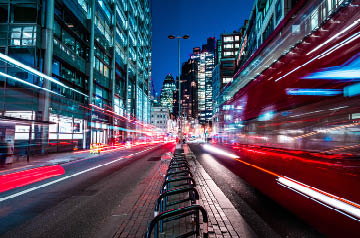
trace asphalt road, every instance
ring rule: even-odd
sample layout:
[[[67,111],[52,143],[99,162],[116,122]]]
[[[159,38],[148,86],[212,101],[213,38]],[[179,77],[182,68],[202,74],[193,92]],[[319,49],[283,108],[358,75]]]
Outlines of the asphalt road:
[[[259,237],[322,237],[322,235],[313,228],[298,218],[292,213],[281,206],[245,181],[237,171],[236,167],[240,165],[235,160],[231,159],[225,155],[215,154],[211,154],[203,149],[200,144],[190,144],[191,149],[206,171],[220,188],[251,227],[256,232]]]
[[[32,184],[28,186],[11,190],[1,194],[1,198],[9,198],[0,202],[0,236],[5,238],[28,237],[107,237],[116,231],[107,230],[105,222],[110,215],[112,210],[119,205],[119,202],[139,184],[158,163],[149,159],[170,151],[174,147],[173,143],[165,145],[144,147],[140,149],[111,153],[98,157],[77,162],[73,162],[62,165],[66,174]],[[100,231],[108,235],[99,234]],[[109,229],[114,228],[109,225]]]

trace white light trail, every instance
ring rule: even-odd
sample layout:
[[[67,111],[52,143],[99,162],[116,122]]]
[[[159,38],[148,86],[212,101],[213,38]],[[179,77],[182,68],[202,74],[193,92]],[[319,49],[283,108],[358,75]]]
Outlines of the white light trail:
[[[15,81],[17,81],[24,84],[34,88],[39,89],[52,93],[56,95],[60,96],[64,97],[63,96],[57,93],[46,88],[43,88],[36,85],[28,82],[19,78],[13,76],[0,72],[0,76],[7,78],[9,78]]]
[[[73,91],[78,93],[86,97],[88,97],[89,96],[77,90],[67,86],[64,84],[51,77],[44,74],[37,70],[18,61],[4,54],[0,53],[0,60],[5,61],[3,62],[9,63],[15,66],[23,69],[35,75],[48,80],[56,84]]]
[[[357,20],[355,21],[350,25],[340,32],[337,33],[330,38],[326,41],[325,42],[320,44],[308,53],[306,54],[309,55],[319,49],[323,46],[329,43],[342,34],[346,32],[356,25],[360,22],[360,20]]]
[[[284,185],[290,189],[301,193],[315,200],[320,202],[328,206],[325,207],[331,208],[355,220],[360,219],[360,205],[345,199],[340,198],[336,196],[312,187],[289,178],[285,177],[278,177],[277,180],[280,184]],[[357,219],[353,218],[356,217]]]
[[[227,156],[231,158],[238,158],[240,157],[234,154],[230,153],[229,153],[226,151],[218,148],[209,144],[205,144],[204,143],[203,148],[209,152],[214,154],[218,154]]]

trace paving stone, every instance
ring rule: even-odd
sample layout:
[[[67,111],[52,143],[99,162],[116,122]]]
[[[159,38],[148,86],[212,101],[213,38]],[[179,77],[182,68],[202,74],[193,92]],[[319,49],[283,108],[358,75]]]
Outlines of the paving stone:
[[[209,220],[208,227],[208,231],[209,237],[220,237],[224,238],[231,237],[255,237],[253,232],[248,226],[241,216],[203,168],[197,161],[189,156],[187,156],[195,180],[197,184],[196,189],[198,190],[200,198],[197,202],[207,210]],[[117,208],[113,213],[115,216],[122,216],[121,222],[116,233],[113,238],[124,237],[143,237],[151,220],[153,219],[155,202],[158,197],[164,178],[162,175],[166,173],[168,165],[159,161],[159,169],[154,170],[153,175],[145,179],[141,184],[146,185],[144,190],[140,194],[129,195],[128,203]],[[179,220],[169,222],[164,224],[164,231],[160,237],[168,238],[173,237],[194,229],[194,217],[190,216]],[[187,155],[192,153],[187,145],[184,145],[184,153]],[[178,208],[184,206],[184,204],[179,204],[168,207],[171,208]],[[180,199],[182,195],[178,195],[168,200],[173,201],[175,199]],[[202,218],[200,218],[201,223],[202,225]]]

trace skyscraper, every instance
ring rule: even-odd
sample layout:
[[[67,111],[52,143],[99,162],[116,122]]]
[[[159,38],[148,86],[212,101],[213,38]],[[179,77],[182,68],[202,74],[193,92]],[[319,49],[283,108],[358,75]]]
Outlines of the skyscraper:
[[[198,47],[193,48],[193,53],[188,61],[183,64],[182,79],[182,102],[185,107],[183,111],[187,109],[187,116],[190,116],[194,119],[198,119],[201,124],[204,124],[211,121],[213,108],[212,103],[212,73],[214,66],[215,44],[217,40],[213,37],[207,38],[207,44],[202,45],[202,48]]]
[[[161,91],[160,98],[160,102],[161,106],[166,107],[169,109],[170,113],[172,113],[173,112],[174,96],[176,90],[176,86],[175,81],[172,75],[170,74],[168,74],[165,78],[163,82],[163,85]]]
[[[220,95],[222,90],[228,83],[232,81],[235,71],[236,62],[236,58],[235,58],[240,46],[240,41],[244,31],[246,27],[242,27],[239,31],[235,31],[231,33],[221,34],[220,38],[217,42],[215,51],[216,55],[215,59],[216,65],[214,68],[212,75],[213,75],[213,96],[214,114],[218,113],[219,105],[218,99]],[[246,26],[246,20],[245,23]]]

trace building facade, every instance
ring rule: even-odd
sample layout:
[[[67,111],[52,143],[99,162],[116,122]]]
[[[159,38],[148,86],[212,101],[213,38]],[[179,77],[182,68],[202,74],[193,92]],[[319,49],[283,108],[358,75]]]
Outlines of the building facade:
[[[216,39],[213,37],[209,37],[206,44],[202,45],[202,48],[198,47],[193,47],[193,52],[189,60],[182,65],[181,84],[181,92],[182,114],[190,120],[194,119],[199,120],[200,124],[205,124],[211,121],[213,111],[212,94],[212,72],[214,67],[215,57]]]
[[[163,132],[167,132],[168,122],[169,118],[170,119],[169,115],[170,115],[168,107],[166,107],[159,105],[153,105],[151,109],[151,124],[157,128],[155,129],[159,129]]]
[[[176,90],[176,84],[174,79],[172,75],[170,74],[168,74],[165,78],[163,82],[163,86],[162,87],[160,97],[160,105],[168,108],[170,113],[173,113],[174,99],[175,94]]]
[[[136,139],[142,123],[150,123],[151,63],[151,14],[149,0],[52,0],[42,1],[38,0],[14,1],[0,2],[0,33],[1,73],[0,84],[7,96],[1,98],[1,127],[6,128],[10,126],[13,131],[15,154],[21,154],[30,148],[31,153],[43,153],[86,148],[92,143],[108,143],[110,138],[122,141],[129,137]],[[128,123],[134,119],[140,123]]]
[[[220,95],[222,90],[228,83],[232,82],[235,71],[236,61],[236,55],[239,49],[240,45],[240,40],[244,31],[244,28],[241,28],[240,31],[235,31],[232,33],[225,34],[221,34],[220,39],[217,41],[215,53],[216,51],[215,59],[216,65],[213,71],[213,106],[214,114],[218,112],[219,108],[219,101],[218,99]]]
[[[198,108],[197,101],[198,103],[197,92],[197,64],[195,64],[195,60],[191,58],[188,61],[182,64],[181,83],[181,105],[182,115],[189,120],[193,119],[198,118]]]

